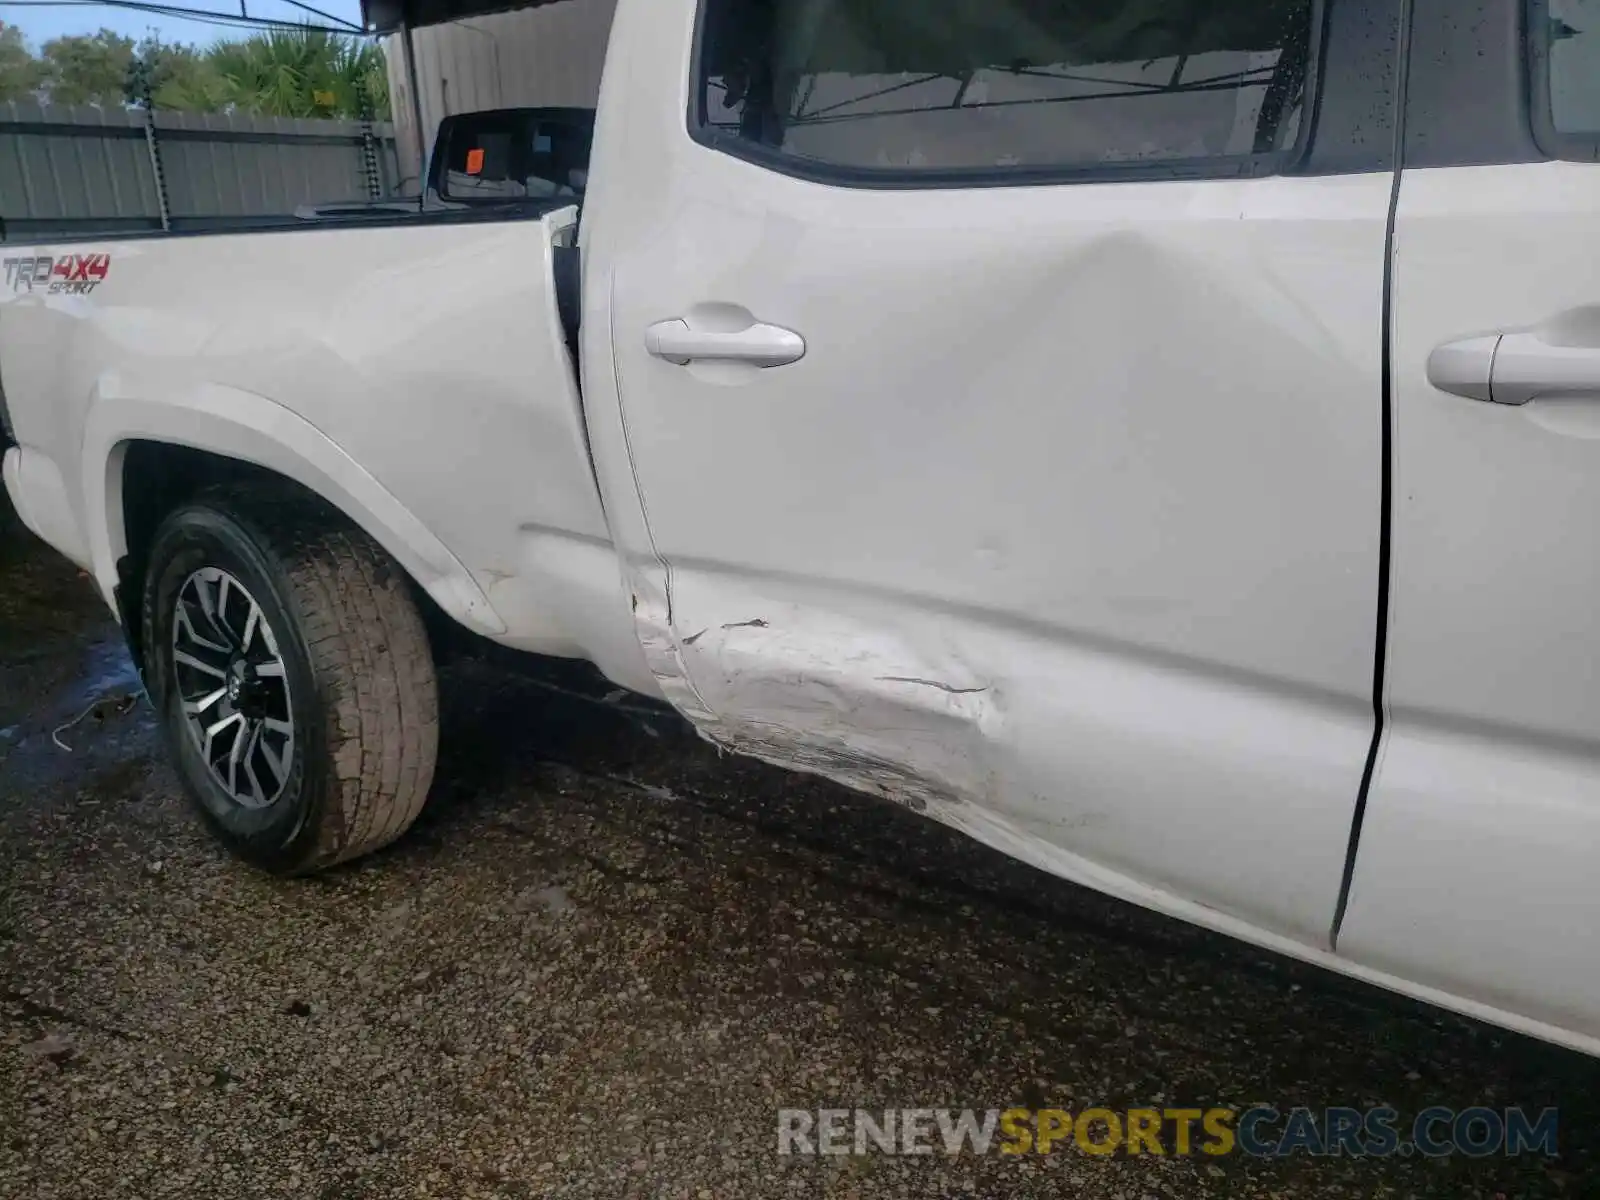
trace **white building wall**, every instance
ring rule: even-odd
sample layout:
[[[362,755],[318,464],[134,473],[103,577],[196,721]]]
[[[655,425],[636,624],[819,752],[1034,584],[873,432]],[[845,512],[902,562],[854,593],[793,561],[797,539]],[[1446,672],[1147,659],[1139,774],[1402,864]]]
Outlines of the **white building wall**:
[[[463,20],[413,31],[425,146],[430,146],[440,118],[449,114],[488,108],[554,105],[595,106],[615,0],[560,0],[539,7]],[[385,38],[393,118],[396,126],[405,191],[418,191],[418,143],[401,36]]]

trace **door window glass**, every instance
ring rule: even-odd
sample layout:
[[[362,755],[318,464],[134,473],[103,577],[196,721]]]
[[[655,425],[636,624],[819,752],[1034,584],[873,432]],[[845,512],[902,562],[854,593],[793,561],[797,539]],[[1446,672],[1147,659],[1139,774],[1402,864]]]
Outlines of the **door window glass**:
[[[1548,52],[1548,99],[1551,123],[1559,135],[1600,136],[1600,0],[1548,0],[1548,4],[1535,5],[1533,37],[1543,40]]]
[[[728,148],[757,147],[812,166],[894,173],[1031,171],[1233,161],[1282,152],[1298,141],[1314,22],[1314,0],[843,0],[706,0],[700,67],[700,135]]]

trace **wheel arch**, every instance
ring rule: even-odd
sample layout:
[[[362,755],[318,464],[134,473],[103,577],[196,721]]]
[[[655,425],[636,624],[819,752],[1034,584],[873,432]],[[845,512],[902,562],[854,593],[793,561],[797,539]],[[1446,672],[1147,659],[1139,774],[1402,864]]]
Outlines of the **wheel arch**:
[[[474,632],[490,636],[505,633],[505,626],[470,573],[443,543],[381,483],[316,427],[270,398],[221,385],[207,385],[175,400],[97,393],[85,420],[81,463],[92,574],[128,630],[134,626],[124,600],[142,572],[143,545],[164,513],[208,484],[247,476],[287,481],[339,511],[381,545],[445,614]]]

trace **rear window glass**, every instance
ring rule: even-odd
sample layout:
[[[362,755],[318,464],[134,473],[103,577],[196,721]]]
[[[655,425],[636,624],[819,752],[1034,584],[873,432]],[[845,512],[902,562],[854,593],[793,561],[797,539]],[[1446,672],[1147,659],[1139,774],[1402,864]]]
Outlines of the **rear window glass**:
[[[457,125],[451,130],[440,181],[442,196],[454,201],[475,201],[572,196],[582,193],[586,177],[591,137],[589,130],[556,122],[512,118],[477,120]]]

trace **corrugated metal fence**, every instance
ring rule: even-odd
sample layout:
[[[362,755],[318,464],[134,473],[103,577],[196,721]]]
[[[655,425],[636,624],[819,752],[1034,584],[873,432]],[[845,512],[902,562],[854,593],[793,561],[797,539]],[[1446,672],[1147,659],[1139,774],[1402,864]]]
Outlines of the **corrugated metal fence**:
[[[222,229],[283,221],[301,204],[364,200],[397,194],[399,177],[392,124],[274,118],[232,114],[200,114],[13,102],[0,104],[0,214],[8,241],[149,231]]]

